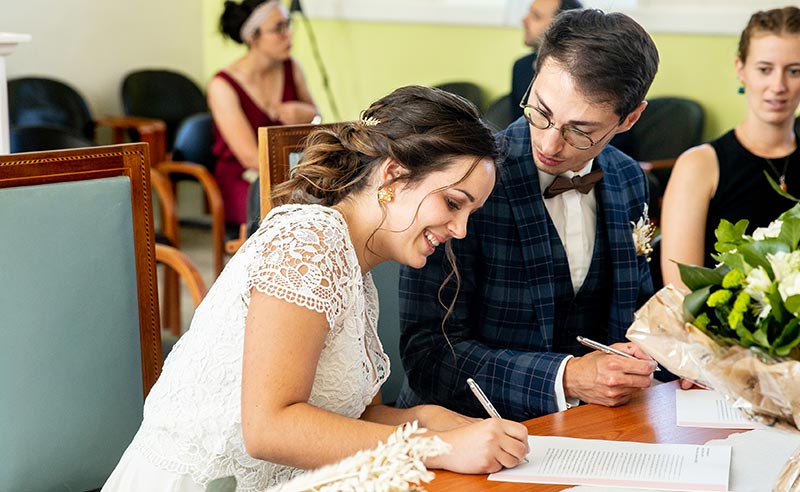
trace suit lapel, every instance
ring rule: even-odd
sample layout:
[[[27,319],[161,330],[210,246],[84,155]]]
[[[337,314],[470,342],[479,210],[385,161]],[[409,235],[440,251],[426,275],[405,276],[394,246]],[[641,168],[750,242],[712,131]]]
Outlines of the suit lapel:
[[[596,162],[606,173],[596,187],[597,193],[601,195],[603,216],[605,220],[609,245],[608,252],[611,262],[613,277],[613,281],[611,309],[618,311],[621,304],[622,294],[631,290],[638,291],[638,286],[631,283],[630,276],[624,274],[624,270],[632,265],[636,265],[635,251],[632,242],[632,230],[625,204],[620,201],[620,197],[625,196],[622,189],[622,180],[614,168],[613,163],[609,163],[607,158],[602,153],[596,157]],[[623,319],[622,313],[617,312],[610,312],[610,319]],[[612,337],[619,334],[608,333]]]
[[[512,152],[516,157],[505,162],[503,172],[503,181],[515,223],[516,223],[527,273],[528,283],[531,293],[536,318],[543,338],[551,347],[553,337],[554,301],[553,266],[551,260],[552,254],[548,231],[548,217],[539,186],[538,174],[531,158],[532,154],[530,138],[517,142],[525,147],[523,151]]]

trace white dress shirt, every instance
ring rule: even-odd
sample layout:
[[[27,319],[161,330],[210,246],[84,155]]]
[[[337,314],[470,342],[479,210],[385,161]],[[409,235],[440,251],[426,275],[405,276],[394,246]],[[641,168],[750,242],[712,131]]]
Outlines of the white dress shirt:
[[[569,190],[558,195],[544,200],[546,208],[562,242],[567,256],[574,293],[577,293],[584,282],[590,266],[593,252],[596,229],[597,204],[594,187],[589,193],[584,194],[577,190]],[[556,176],[545,173],[537,169],[539,177],[539,182],[542,193],[555,180]],[[567,171],[561,175],[570,179],[575,176],[584,176],[591,171],[593,160],[590,160],[583,169],[577,172]]]
[[[576,190],[569,190],[551,198],[544,199],[546,208],[564,247],[569,265],[570,275],[574,293],[578,292],[585,279],[591,264],[596,230],[597,204],[594,187],[589,193],[584,194]],[[566,363],[573,356],[568,356],[562,363],[556,376],[555,395],[558,410],[562,411],[578,404],[578,399],[566,400],[563,385],[563,379]],[[554,181],[556,177],[537,169],[540,187],[542,192]],[[567,171],[561,175],[570,179],[576,175],[584,176],[590,172],[593,164],[593,158],[579,172]]]

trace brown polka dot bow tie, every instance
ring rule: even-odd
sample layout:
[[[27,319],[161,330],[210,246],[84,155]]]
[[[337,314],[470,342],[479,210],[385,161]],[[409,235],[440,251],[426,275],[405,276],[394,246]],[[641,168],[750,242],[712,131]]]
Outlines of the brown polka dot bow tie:
[[[602,179],[604,173],[602,169],[597,169],[583,176],[576,176],[569,178],[559,176],[544,190],[543,194],[544,198],[552,198],[566,191],[575,189],[586,195],[594,186],[598,182]]]

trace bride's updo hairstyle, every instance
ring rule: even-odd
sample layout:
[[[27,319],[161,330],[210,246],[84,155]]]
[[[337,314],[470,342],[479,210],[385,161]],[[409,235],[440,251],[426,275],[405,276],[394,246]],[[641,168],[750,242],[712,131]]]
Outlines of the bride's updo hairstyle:
[[[375,102],[363,112],[360,121],[341,124],[332,129],[321,129],[309,135],[306,147],[287,181],[275,187],[272,202],[277,205],[288,203],[317,203],[328,206],[335,205],[349,195],[361,192],[369,185],[371,175],[388,157],[399,163],[408,171],[398,179],[411,186],[423,180],[429,174],[446,169],[456,157],[475,156],[475,162],[462,179],[466,178],[480,161],[486,158],[497,161],[498,152],[492,132],[481,120],[478,110],[467,100],[439,89],[420,86],[406,86],[398,89]],[[378,184],[387,187],[393,183],[387,182]]]
[[[377,184],[382,187],[390,186],[394,181],[402,181],[411,188],[432,173],[445,170],[458,157],[470,156],[475,158],[471,166],[458,182],[467,178],[481,161],[488,158],[496,165],[499,153],[492,131],[481,121],[480,114],[473,104],[461,97],[439,89],[412,85],[400,88],[375,102],[362,113],[359,121],[343,124],[331,129],[321,129],[309,135],[305,150],[293,170],[289,179],[274,188],[272,198],[275,205],[287,203],[317,203],[328,206],[335,205],[350,195],[366,190],[370,186],[372,173],[389,157],[404,166],[406,173],[391,182]],[[442,329],[454,306],[461,282],[451,244],[448,240],[445,244],[445,254],[452,269],[439,288],[439,302],[447,311],[442,321]],[[454,277],[456,282],[454,297],[446,302],[442,297],[443,288]],[[367,192],[377,193],[377,186],[372,182],[373,189]]]
[[[480,114],[473,104],[460,97],[439,89],[420,86],[406,86],[398,89],[375,102],[363,112],[359,121],[343,124],[331,129],[321,129],[309,135],[306,148],[288,180],[275,187],[272,197],[275,205],[290,203],[316,203],[328,206],[335,205],[350,195],[367,189],[372,174],[388,157],[405,167],[406,173],[392,181],[377,184],[382,187],[390,186],[394,181],[402,181],[411,188],[432,173],[445,170],[458,157],[471,156],[475,158],[471,166],[457,182],[445,187],[456,185],[468,177],[482,160],[489,158],[496,166],[499,152],[492,132],[480,118]],[[445,255],[452,269],[440,286],[439,302],[447,310],[442,322],[442,329],[454,306],[460,287],[460,278],[450,240],[445,245]],[[443,300],[443,289],[454,277],[456,283],[453,299]]]

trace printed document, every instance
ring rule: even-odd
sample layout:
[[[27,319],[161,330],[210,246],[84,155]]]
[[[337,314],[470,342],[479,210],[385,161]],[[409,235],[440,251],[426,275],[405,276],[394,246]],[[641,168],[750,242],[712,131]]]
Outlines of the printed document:
[[[723,428],[738,429],[752,429],[764,427],[763,425],[749,419],[744,412],[727,401],[723,395],[718,392],[700,389],[690,390],[678,390],[676,392],[676,421],[678,426],[689,427]]]
[[[512,469],[505,469],[489,476],[489,480],[544,484],[589,485],[612,487],[694,492],[699,491],[728,491],[732,447],[679,444],[656,444],[543,436],[529,436],[530,452],[528,456],[529,463],[523,463]]]

